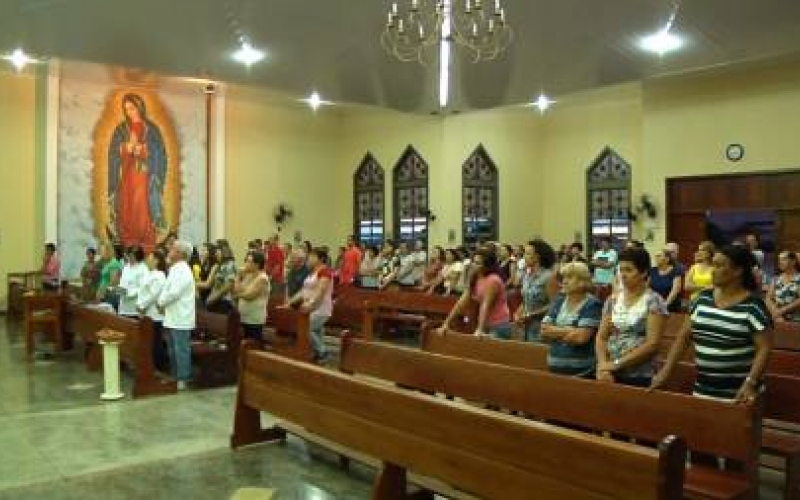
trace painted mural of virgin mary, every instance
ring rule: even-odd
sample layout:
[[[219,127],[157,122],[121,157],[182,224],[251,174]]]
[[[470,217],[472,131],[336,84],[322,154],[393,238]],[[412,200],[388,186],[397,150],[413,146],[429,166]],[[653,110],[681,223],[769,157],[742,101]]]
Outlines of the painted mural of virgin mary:
[[[148,249],[155,247],[159,230],[165,228],[163,197],[167,171],[168,159],[162,134],[157,125],[148,119],[145,101],[138,94],[128,93],[122,97],[123,120],[115,127],[108,152],[108,197],[111,216],[111,229],[115,240],[126,246],[140,245]]]

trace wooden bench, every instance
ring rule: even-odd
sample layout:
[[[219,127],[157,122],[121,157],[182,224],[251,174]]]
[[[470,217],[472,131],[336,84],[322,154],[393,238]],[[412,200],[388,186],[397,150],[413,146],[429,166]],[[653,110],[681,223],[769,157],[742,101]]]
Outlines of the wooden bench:
[[[519,368],[548,371],[547,359],[548,347],[544,345],[535,343],[510,340],[500,340],[489,337],[478,337],[456,333],[441,334],[429,328],[423,332],[420,346],[422,350],[437,354],[470,359]]]
[[[421,332],[443,322],[456,304],[459,298],[454,296],[431,295],[418,292],[402,291],[380,291],[373,294],[364,304],[363,326],[361,333],[364,338],[371,340],[379,336],[377,325],[380,322],[390,322],[410,324]],[[455,321],[459,326],[458,330],[473,331],[477,315],[477,304],[472,303],[462,316],[462,321]]]
[[[796,322],[776,322],[773,329],[774,335],[774,348],[777,349],[792,351],[800,351],[800,323]]]
[[[463,491],[489,499],[515,500],[535,497],[559,500],[644,499],[680,499],[686,449],[680,439],[669,436],[655,450],[466,406],[398,388],[380,386],[357,378],[277,356],[248,349],[244,350],[231,446],[235,448],[264,441],[285,439],[286,430],[279,425],[266,429],[261,428],[260,412],[264,411],[300,426],[309,432],[357,451],[379,458],[384,465],[375,481],[372,498],[376,500],[408,499],[406,470],[441,480]]]
[[[193,382],[199,387],[215,387],[233,384],[237,381],[239,349],[242,337],[239,313],[235,309],[226,315],[206,311],[198,309],[196,316],[196,327],[192,342],[192,354],[194,365],[198,370]]]
[[[762,444],[761,451],[766,454],[783,458],[785,466],[784,500],[800,500],[800,434],[787,432],[783,423],[800,424],[800,378],[767,372],[765,376],[764,416],[765,420],[762,432]],[[676,392],[691,394],[696,376],[696,368],[693,363],[682,362],[677,365],[666,388]]]
[[[40,290],[43,274],[41,271],[28,271],[26,272],[13,272],[7,274],[7,307],[6,311],[8,317],[17,318],[23,316],[23,298],[26,293]]]
[[[684,495],[688,498],[756,498],[758,490],[758,453],[761,436],[761,401],[754,405],[736,405],[679,394],[647,390],[616,384],[601,384],[593,381],[556,375],[537,370],[522,369],[468,359],[437,355],[386,344],[365,342],[357,339],[345,339],[341,357],[341,371],[374,377],[428,392],[450,395],[519,412],[551,421],[593,430],[610,432],[644,441],[657,442],[672,434],[684,437],[690,450],[727,458],[742,465],[742,472],[721,471],[710,467],[694,466],[687,470]]]
[[[97,370],[101,367],[101,353],[96,336],[97,332],[103,329],[115,330],[125,334],[125,339],[120,345],[120,357],[134,373],[133,390],[133,398],[151,395],[173,394],[177,392],[176,381],[160,379],[156,376],[153,360],[152,348],[154,331],[152,321],[147,317],[137,320],[127,318],[76,303],[68,303],[63,310],[64,317],[62,323],[65,332],[80,335],[88,349],[86,360],[88,369]]]
[[[311,341],[310,324],[310,317],[308,313],[304,313],[295,309],[278,307],[270,311],[268,325],[265,336],[266,342],[266,348],[276,353],[299,361],[312,362],[314,358],[314,354]]]
[[[334,333],[338,334],[344,332],[360,332],[363,324],[363,320],[364,302],[378,291],[372,289],[368,289],[352,286],[337,286],[335,289],[332,314],[327,323],[326,326],[326,333]]]

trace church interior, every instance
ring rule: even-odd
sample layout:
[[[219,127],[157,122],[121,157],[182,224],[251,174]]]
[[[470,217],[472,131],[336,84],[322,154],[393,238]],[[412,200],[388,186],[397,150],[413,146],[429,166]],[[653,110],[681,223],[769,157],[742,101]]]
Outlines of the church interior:
[[[0,278],[0,499],[120,499],[329,500],[437,498],[546,499],[800,498],[800,98],[800,4],[785,0],[327,0],[323,2],[267,0],[1,0],[0,10]],[[725,402],[705,395],[701,387],[722,347],[704,329],[703,312],[716,308],[751,329],[737,352],[751,362]],[[636,350],[615,352],[614,307],[629,293],[653,294],[648,279],[624,275],[657,276],[661,260],[678,278],[661,315],[649,301]],[[159,270],[158,259],[168,262],[165,290],[177,282],[176,261],[194,273],[188,324],[164,290],[146,307],[135,300],[122,260]],[[567,312],[572,280],[584,277],[597,317],[568,334],[548,334]],[[116,247],[127,247],[107,292],[87,291],[87,248],[103,263]],[[551,372],[561,346],[577,354],[579,343],[591,349],[591,380]],[[645,383],[602,383],[625,364],[653,364]],[[548,272],[539,310],[528,303],[539,267]],[[187,331],[190,376],[181,376],[178,332]],[[295,257],[307,272],[291,292]],[[695,265],[707,272],[708,283],[694,287]],[[419,275],[407,282],[401,275],[407,259]],[[226,310],[211,308],[219,282]],[[258,333],[248,332],[256,300]],[[202,274],[210,251],[214,275]],[[121,311],[128,296],[134,297],[132,313]],[[725,292],[740,298],[723,307]],[[379,263],[364,272],[369,254]],[[514,267],[512,275],[487,270]]]

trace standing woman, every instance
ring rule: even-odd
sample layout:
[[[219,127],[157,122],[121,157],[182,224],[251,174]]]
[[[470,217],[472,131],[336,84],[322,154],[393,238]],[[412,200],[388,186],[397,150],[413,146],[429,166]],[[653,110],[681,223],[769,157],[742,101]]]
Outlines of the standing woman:
[[[163,314],[158,310],[157,300],[160,295],[166,281],[166,273],[167,269],[166,256],[162,250],[155,250],[147,256],[146,263],[148,271],[137,296],[137,308],[140,315],[149,317],[153,321],[154,331],[152,344],[153,360],[154,364],[159,371],[166,372],[169,367],[169,362],[163,334]]]
[[[551,344],[548,353],[548,366],[550,371],[558,374],[588,378],[594,378],[596,365],[594,336],[600,323],[602,312],[602,303],[588,292],[592,289],[592,277],[587,265],[581,262],[571,262],[563,265],[561,272],[563,280],[563,293],[558,295],[549,311],[542,321],[541,330],[541,340]]]
[[[238,273],[235,262],[233,252],[229,245],[223,243],[220,247],[221,262],[215,274],[211,290],[206,300],[206,306],[209,311],[222,314],[227,314],[234,308],[231,293],[234,281]]]
[[[472,272],[469,285],[464,291],[442,326],[439,331],[444,333],[449,329],[451,324],[464,310],[472,299],[479,303],[477,325],[474,335],[478,336],[489,335],[499,339],[508,340],[511,335],[510,315],[506,299],[505,286],[498,273],[498,264],[497,255],[492,247],[482,247],[475,252],[472,262]]]
[[[303,284],[303,288],[291,298],[285,307],[299,305],[302,311],[310,313],[310,325],[312,345],[314,352],[314,362],[321,362],[325,360],[327,354],[325,349],[323,326],[332,313],[333,272],[326,264],[328,257],[327,252],[322,248],[314,248],[308,255],[307,264],[310,270]]]
[[[374,246],[368,246],[364,252],[359,267],[358,277],[360,286],[364,288],[375,289],[378,287],[378,277],[379,273],[378,264],[378,249]]]
[[[651,265],[649,253],[645,250],[637,248],[623,250],[619,255],[619,273],[621,284],[606,302],[596,341],[597,369],[596,378],[601,381],[618,383],[643,387],[649,387],[655,370],[653,365],[668,312],[662,297],[650,289],[647,282]]]
[[[762,379],[772,344],[771,321],[768,309],[758,294],[758,285],[754,272],[757,261],[748,248],[737,246],[725,246],[713,256],[713,289],[702,291],[692,305],[690,313],[670,351],[664,366],[652,382],[652,388],[661,387],[670,377],[674,368],[691,340],[694,346],[697,375],[693,391],[695,395],[745,403],[752,401],[763,387]]]
[[[430,294],[434,293],[435,288],[441,284],[442,278],[442,270],[445,262],[444,249],[438,245],[433,247],[428,264],[425,268],[419,287],[421,291]]]
[[[767,304],[775,322],[787,321],[800,322],[800,264],[796,253],[785,250],[779,254],[778,263],[780,274],[774,279],[767,296]]]
[[[244,270],[235,279],[232,293],[234,298],[238,300],[238,308],[240,315],[240,319],[245,338],[263,342],[263,331],[267,316],[267,304],[270,293],[270,280],[264,269],[266,258],[262,251],[250,251],[246,257]]]
[[[113,307],[116,312],[119,297],[115,288],[118,286],[122,269],[122,262],[116,256],[118,252],[119,248],[113,246],[109,243],[104,243],[101,247],[102,268],[98,288],[97,297],[98,301],[107,303]]]
[[[513,254],[513,250],[511,246],[507,244],[500,244],[498,248],[500,264],[499,265],[500,277],[504,281],[506,288],[513,288],[517,280],[517,264]]]
[[[713,289],[713,271],[712,260],[715,250],[714,244],[710,241],[704,241],[699,244],[697,252],[695,254],[695,262],[690,268],[686,276],[685,290],[691,293],[690,297],[693,302],[699,297],[701,291]]]
[[[674,261],[673,254],[666,250],[661,250],[655,255],[656,265],[650,271],[649,286],[665,300],[669,312],[679,312],[681,303],[680,297],[682,277],[679,270]]]
[[[134,318],[138,318],[137,299],[140,289],[149,272],[145,262],[145,252],[141,246],[136,246],[129,249],[127,256],[127,263],[123,269],[121,274],[119,286],[119,315]]]
[[[542,319],[548,311],[554,298],[558,292],[558,283],[556,274],[553,268],[556,259],[554,250],[547,243],[540,239],[536,239],[526,245],[524,255],[526,266],[521,279],[522,306],[518,308],[515,314],[515,321],[524,327],[525,335],[525,340],[535,342],[540,340],[540,325]]]
[[[196,283],[197,291],[201,304],[204,306],[213,286],[222,256],[221,250],[215,245],[211,243],[204,244],[205,250],[205,257],[201,256],[201,263],[200,276]]]

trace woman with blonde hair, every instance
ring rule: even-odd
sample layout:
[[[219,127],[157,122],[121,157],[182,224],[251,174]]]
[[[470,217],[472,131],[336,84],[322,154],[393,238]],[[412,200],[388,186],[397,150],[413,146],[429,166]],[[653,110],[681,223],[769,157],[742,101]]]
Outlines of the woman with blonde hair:
[[[540,332],[541,340],[551,344],[548,354],[548,365],[551,372],[561,374],[586,378],[594,378],[595,364],[594,336],[600,323],[602,312],[602,303],[588,292],[592,289],[592,277],[587,264],[580,262],[571,262],[563,265],[561,269],[562,281],[562,291],[556,298],[542,322]]]

